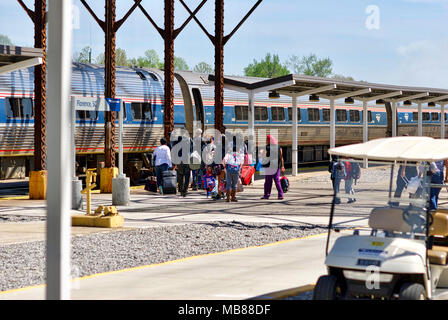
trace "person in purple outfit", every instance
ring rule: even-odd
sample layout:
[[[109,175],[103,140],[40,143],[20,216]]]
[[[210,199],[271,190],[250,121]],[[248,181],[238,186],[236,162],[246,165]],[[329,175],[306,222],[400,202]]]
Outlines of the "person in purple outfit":
[[[283,201],[284,195],[281,185],[280,179],[280,175],[285,172],[282,150],[278,144],[277,140],[271,135],[267,135],[266,144],[266,157],[267,161],[263,161],[263,165],[261,165],[265,168],[265,172],[264,195],[260,199],[269,199],[271,194],[272,186],[272,181],[274,181],[276,187],[278,192],[278,199]],[[271,150],[274,155],[277,154],[276,159],[270,159],[271,155]]]

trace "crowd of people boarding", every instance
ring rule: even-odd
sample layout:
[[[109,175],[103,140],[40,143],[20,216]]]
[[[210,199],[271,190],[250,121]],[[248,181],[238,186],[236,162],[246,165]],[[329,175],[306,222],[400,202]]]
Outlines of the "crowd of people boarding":
[[[169,142],[164,138],[160,138],[160,144],[154,151],[152,157],[154,169],[154,176],[149,178],[144,189],[162,194],[178,194],[185,198],[190,191],[204,190],[207,198],[215,200],[224,200],[228,202],[237,202],[237,193],[244,191],[244,186],[252,183],[256,171],[265,176],[264,193],[261,199],[269,199],[271,194],[272,182],[276,185],[279,200],[283,199],[289,185],[289,181],[285,176],[281,177],[285,172],[283,153],[276,140],[271,134],[266,136],[266,148],[261,148],[259,153],[258,160],[254,159],[248,149],[248,140],[244,140],[244,136],[240,133],[232,134],[225,134],[203,137],[201,129],[196,129],[193,140],[185,131]]]

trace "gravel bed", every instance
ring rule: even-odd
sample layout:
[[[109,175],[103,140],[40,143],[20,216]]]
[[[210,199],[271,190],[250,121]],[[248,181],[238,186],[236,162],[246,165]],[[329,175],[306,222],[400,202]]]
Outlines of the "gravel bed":
[[[0,215],[0,223],[4,223],[23,222],[29,222],[42,221],[46,221],[46,217],[44,216],[34,216],[16,215],[12,215],[8,214],[6,215]]]
[[[265,244],[283,240],[326,232],[326,226],[313,226],[302,224],[277,224],[245,223],[234,221],[230,222],[222,222],[168,226],[101,233],[72,237],[72,277],[75,278],[98,273],[163,262],[196,255],[223,251],[232,249]],[[45,283],[45,241],[0,246],[0,291]]]

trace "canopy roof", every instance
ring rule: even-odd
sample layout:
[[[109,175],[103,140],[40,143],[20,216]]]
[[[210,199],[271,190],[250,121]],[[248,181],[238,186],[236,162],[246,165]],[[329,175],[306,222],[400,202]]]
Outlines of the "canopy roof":
[[[291,74],[284,76],[270,79],[264,78],[229,76],[224,77],[224,84],[227,88],[239,91],[275,91],[281,94],[289,96],[303,96],[315,94],[325,99],[339,99],[350,97],[356,100],[365,101],[385,100],[391,102],[397,102],[409,100],[415,103],[423,103],[434,102],[440,104],[448,104],[448,89],[402,86],[372,83],[363,81],[350,81],[331,78],[324,78]],[[208,79],[211,85],[215,80],[214,75],[209,75]]]
[[[354,144],[328,149],[328,154],[349,158],[356,158],[376,160],[395,161],[426,161],[430,162],[439,160],[448,159],[448,140],[442,139],[435,139],[428,137],[395,137],[391,138],[384,138],[372,140],[364,143]]]
[[[11,72],[16,70],[23,69],[38,65],[42,63],[43,54],[43,50],[38,48],[29,48],[14,46],[0,45],[0,74],[5,73]]]

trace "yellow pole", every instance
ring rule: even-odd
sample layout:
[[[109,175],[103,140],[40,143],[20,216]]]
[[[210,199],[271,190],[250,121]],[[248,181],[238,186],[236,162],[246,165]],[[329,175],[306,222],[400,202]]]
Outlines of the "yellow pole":
[[[88,169],[86,175],[86,188],[81,192],[86,194],[87,205],[86,206],[86,214],[89,215],[91,214],[91,190],[96,187],[95,183],[91,184],[93,183],[91,182],[96,182],[96,179],[97,173],[93,172],[97,169]]]

